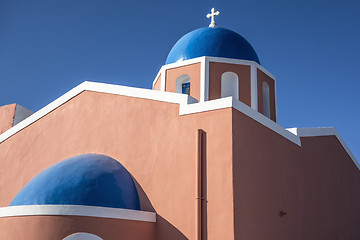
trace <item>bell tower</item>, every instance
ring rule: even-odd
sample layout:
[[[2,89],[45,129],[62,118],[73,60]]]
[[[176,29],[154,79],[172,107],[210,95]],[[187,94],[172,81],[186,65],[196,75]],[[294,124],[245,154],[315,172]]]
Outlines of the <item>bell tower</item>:
[[[182,94],[188,94],[193,97],[199,102],[211,101],[222,98],[231,97],[241,102],[276,122],[276,102],[275,77],[262,66],[254,49],[248,41],[236,32],[223,28],[219,28],[215,22],[214,17],[220,14],[213,8],[207,16],[211,21],[209,27],[197,29],[186,34],[175,43],[168,56],[165,65],[162,66],[153,83],[153,89],[163,91],[174,92]]]

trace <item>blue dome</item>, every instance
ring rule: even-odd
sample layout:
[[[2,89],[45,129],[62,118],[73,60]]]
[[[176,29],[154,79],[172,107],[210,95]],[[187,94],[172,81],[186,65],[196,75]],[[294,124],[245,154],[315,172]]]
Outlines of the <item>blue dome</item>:
[[[203,56],[222,57],[254,61],[260,64],[258,56],[253,48],[247,40],[238,34],[230,30],[223,28],[213,28],[209,27],[207,28],[201,28],[188,33],[178,40],[171,50],[167,58],[166,63],[167,64]]]
[[[62,161],[44,170],[31,180],[15,197],[10,204],[10,206],[25,205],[44,205],[48,204],[61,205],[82,205],[120,208],[140,210],[138,193],[132,178],[128,171],[117,161],[107,156],[95,154],[86,154],[70,158]]]

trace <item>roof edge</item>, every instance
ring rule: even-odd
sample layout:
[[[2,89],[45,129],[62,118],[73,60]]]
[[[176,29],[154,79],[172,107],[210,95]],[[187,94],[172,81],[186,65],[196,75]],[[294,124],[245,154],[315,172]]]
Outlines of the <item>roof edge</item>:
[[[108,218],[128,220],[142,221],[147,222],[156,222],[156,213],[147,211],[126,209],[93,206],[73,205],[24,205],[20,206],[16,206],[4,207],[0,208],[0,218],[8,217],[29,216],[45,216],[49,215],[56,216],[60,215],[63,216],[82,216],[93,217]]]
[[[350,157],[358,169],[360,170],[360,165],[351,151],[335,127],[316,127],[314,128],[288,128],[287,130],[300,137],[309,137],[330,136],[335,136],[341,144],[342,146]]]
[[[81,93],[85,91],[91,91],[126,96],[159,101],[170,103],[181,104],[190,104],[198,101],[192,97],[185,94],[166,92],[156,91],[148,89],[137,88],[117,85],[102,83],[85,81],[47,105],[16,125],[6,131],[0,135],[0,143],[1,143],[23,129],[45,116]]]

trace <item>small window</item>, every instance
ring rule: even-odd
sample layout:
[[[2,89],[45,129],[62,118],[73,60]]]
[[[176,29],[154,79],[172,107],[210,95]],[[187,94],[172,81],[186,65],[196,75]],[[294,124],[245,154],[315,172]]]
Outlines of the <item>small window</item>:
[[[232,72],[226,72],[222,74],[221,79],[221,96],[222,98],[225,97],[233,96],[234,98],[239,99],[239,82],[237,74],[236,74]]]
[[[182,92],[183,94],[187,94],[190,95],[190,82],[186,82],[188,83],[183,83],[182,86]]]
[[[78,233],[72,234],[69,236],[63,239],[64,240],[104,240],[98,236],[93,234],[87,233],[81,232],[83,233]]]
[[[175,92],[177,93],[181,93],[190,95],[190,79],[189,75],[185,74],[184,74],[180,76],[176,79],[176,87]]]
[[[263,113],[266,117],[270,118],[270,91],[269,86],[267,82],[263,81],[262,87],[263,99]]]

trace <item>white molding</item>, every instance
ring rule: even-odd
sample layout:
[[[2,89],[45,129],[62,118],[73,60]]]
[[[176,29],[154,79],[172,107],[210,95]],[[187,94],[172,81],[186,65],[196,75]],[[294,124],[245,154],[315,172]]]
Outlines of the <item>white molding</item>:
[[[161,71],[161,84],[160,91],[161,91],[165,92],[166,82],[166,70],[164,70],[163,66],[161,69],[162,73]]]
[[[278,114],[277,99],[277,84],[275,76],[273,79],[274,81],[274,94],[275,94],[274,98],[275,104],[275,112],[276,122],[278,122],[278,116],[277,112]]]
[[[238,100],[230,96],[226,98],[222,98],[214,100],[186,105],[180,105],[180,115],[184,115],[197,113],[215,110],[233,107],[247,116],[253,119],[268,128],[301,147],[300,138],[284,128],[275,122]]]
[[[45,116],[49,113],[76,96],[84,91],[91,91],[119,95],[153,100],[171,103],[183,104],[187,104],[197,102],[197,100],[187,94],[183,94],[159,91],[116,85],[86,81],[71,90],[27,118],[13,127],[9,129],[0,135],[0,143],[4,141],[13,135],[35,122]]]
[[[206,59],[204,56],[202,59],[201,57],[201,62],[200,79],[200,97],[199,102],[203,102],[206,101],[206,83],[207,73],[206,75],[207,68],[206,63]]]
[[[255,64],[251,64],[251,106],[254,110],[258,111],[258,91],[257,84],[258,86],[257,75],[257,68]]]
[[[204,100],[207,101],[209,100],[209,63],[208,58],[204,57],[205,65],[205,95]]]
[[[360,165],[351,151],[341,136],[336,129],[337,128],[331,127],[322,127],[318,128],[291,128],[287,129],[287,130],[300,137],[308,137],[329,136],[336,136],[339,141],[345,150],[359,170],[360,170]]]
[[[91,91],[132,97],[159,101],[163,102],[179,104],[179,115],[184,115],[203,112],[232,107],[243,113],[253,119],[270,129],[298,145],[301,146],[300,137],[325,136],[330,135],[334,135],[337,137],[344,148],[359,169],[360,167],[354,156],[344,141],[335,128],[294,128],[286,130],[277,123],[269,119],[260,113],[245,104],[234,98],[230,97],[197,103],[197,100],[187,94],[183,94],[157,91],[148,89],[143,89],[116,85],[92,82],[84,82],[79,85],[35,113],[0,135],[0,143],[4,141],[21,130],[35,122],[84,91]]]
[[[179,61],[174,63],[163,65],[164,69],[168,70],[169,69],[180,67],[193,64],[196,63],[197,63],[201,62],[202,58],[205,58],[203,57],[198,57],[196,58],[190,59],[182,61]]]
[[[267,127],[278,133],[286,138],[299,145],[300,145],[300,142],[296,136],[285,130],[279,125],[238,100],[230,98],[225,98],[197,103],[197,100],[187,94],[183,94],[168,92],[157,91],[148,89],[144,89],[108,84],[92,82],[83,82],[83,83],[74,88],[46,106],[33,114],[29,117],[0,135],[0,143],[4,141],[13,135],[35,122],[71,99],[84,91],[91,91],[139,98],[171,103],[180,104],[180,110],[179,114],[183,115],[219,109],[229,107],[233,107]]]
[[[83,216],[92,217],[109,218],[118,219],[139,221],[150,222],[156,222],[156,212],[151,212],[136,210],[125,209],[104,207],[88,206],[76,205],[24,205],[22,206],[16,206],[4,207],[0,208],[0,218],[6,217],[29,216],[45,216],[49,215],[66,216]]]
[[[166,79],[165,74],[167,70],[197,63],[201,63],[200,78],[200,102],[208,101],[209,91],[209,62],[214,62],[234,64],[246,65],[251,67],[251,96],[253,96],[253,80],[254,82],[253,76],[257,76],[257,68],[258,69],[268,76],[273,79],[276,84],[276,77],[258,63],[254,61],[227,58],[215,57],[203,56],[201,57],[195,58],[183,61],[180,61],[162,66],[157,76],[162,72],[162,88],[161,86],[162,91],[165,91]],[[255,98],[252,97],[251,101],[252,101],[251,105],[255,110],[253,102]],[[276,88],[275,90],[275,106],[276,104]],[[155,84],[156,78],[154,79],[153,85]],[[257,101],[257,90],[256,92],[256,103]],[[257,83],[257,77],[256,78],[256,85]],[[257,109],[257,103],[256,105],[256,111]],[[275,108],[277,112],[277,107],[275,107]],[[256,70],[255,72],[254,67]]]
[[[162,71],[163,65],[158,72],[154,80],[153,81],[152,85],[152,89],[154,89],[154,86],[156,82]]]
[[[208,61],[213,62],[217,62],[233,64],[238,64],[252,66],[250,65],[255,64],[256,67],[262,71],[271,78],[274,79],[275,82],[276,78],[276,77],[262,66],[256,62],[255,61],[245,60],[235,59],[227,58],[213,57],[209,57],[207,56]]]

